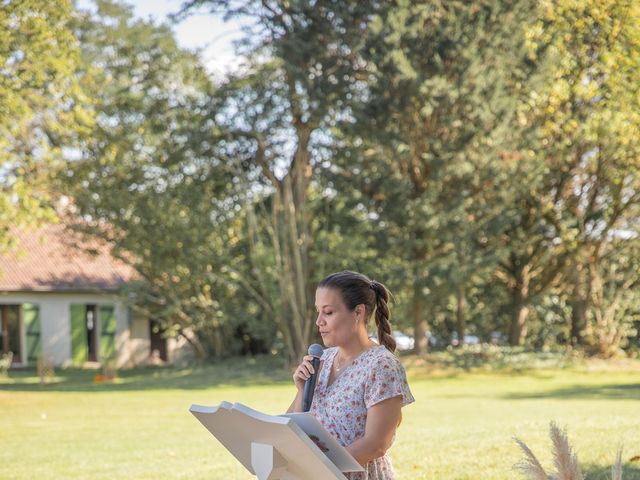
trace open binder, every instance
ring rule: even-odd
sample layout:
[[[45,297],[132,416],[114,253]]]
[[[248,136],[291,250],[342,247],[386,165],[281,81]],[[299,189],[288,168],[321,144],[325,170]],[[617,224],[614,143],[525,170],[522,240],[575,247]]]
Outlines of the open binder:
[[[342,472],[363,472],[363,468],[310,413],[297,413],[274,416],[265,414],[238,403],[223,402],[219,405],[210,407],[192,404],[190,411],[248,471],[257,476],[258,480],[317,480],[346,479]]]

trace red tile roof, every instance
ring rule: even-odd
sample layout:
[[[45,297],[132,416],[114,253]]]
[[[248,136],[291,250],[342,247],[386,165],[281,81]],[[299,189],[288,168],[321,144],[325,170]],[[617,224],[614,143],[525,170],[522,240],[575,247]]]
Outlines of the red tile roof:
[[[82,291],[115,290],[124,283],[135,278],[135,271],[123,262],[110,255],[110,249],[106,244],[96,241],[82,241],[78,235],[73,233],[62,224],[46,226],[37,230],[21,230],[13,232],[17,239],[17,246],[10,251],[0,254],[0,291],[8,292],[29,291]],[[90,249],[90,254],[77,245]]]

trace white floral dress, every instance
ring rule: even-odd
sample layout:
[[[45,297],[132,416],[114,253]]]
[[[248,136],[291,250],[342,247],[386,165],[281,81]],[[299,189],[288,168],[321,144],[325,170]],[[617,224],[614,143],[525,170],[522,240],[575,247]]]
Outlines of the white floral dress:
[[[364,436],[368,408],[384,400],[402,395],[403,406],[415,401],[408,386],[405,372],[398,358],[383,346],[379,345],[364,351],[335,378],[332,384],[328,385],[329,376],[338,348],[334,347],[325,350],[321,359],[324,363],[317,383],[310,411],[337,440],[342,446],[347,446]],[[365,472],[345,474],[351,480],[394,480],[396,477],[389,457],[385,455],[369,462],[365,467]]]

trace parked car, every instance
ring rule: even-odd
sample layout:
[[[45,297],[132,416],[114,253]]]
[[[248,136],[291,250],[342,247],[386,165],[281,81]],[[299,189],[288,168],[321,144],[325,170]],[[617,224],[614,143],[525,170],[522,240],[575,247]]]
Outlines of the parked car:
[[[446,343],[442,338],[435,335],[430,332],[426,332],[425,334],[429,347],[435,348],[437,347],[446,346]]]
[[[502,333],[497,331],[493,331],[490,335],[490,340],[491,344],[498,345],[503,345],[507,344],[508,338],[505,334]]]
[[[480,343],[480,340],[478,336],[472,335],[466,335],[465,333],[464,338],[464,343],[467,345],[476,345]],[[452,333],[451,341],[451,345],[456,346],[458,345],[458,335],[457,331]]]
[[[415,343],[414,338],[398,330],[393,330],[392,335],[396,342],[396,348],[399,350],[413,350]]]

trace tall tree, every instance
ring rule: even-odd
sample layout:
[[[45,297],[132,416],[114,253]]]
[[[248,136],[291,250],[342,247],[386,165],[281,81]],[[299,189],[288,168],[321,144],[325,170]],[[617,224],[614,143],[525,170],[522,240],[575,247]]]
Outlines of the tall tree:
[[[77,229],[110,241],[115,254],[134,266],[141,282],[129,285],[127,292],[134,307],[162,323],[169,333],[179,333],[191,342],[199,356],[220,355],[233,352],[229,341],[242,318],[225,314],[224,307],[234,303],[222,301],[222,293],[228,290],[227,255],[243,254],[236,226],[243,219],[235,204],[241,205],[244,197],[234,179],[241,166],[224,156],[224,150],[211,140],[214,126],[211,99],[215,91],[196,55],[179,49],[169,27],[133,19],[131,7],[105,0],[97,1],[97,13],[81,15],[75,27],[82,46],[83,68],[78,72],[86,89],[95,92],[96,126],[62,176],[63,188],[72,195]]]
[[[572,335],[575,341],[585,340],[596,353],[607,355],[615,351],[624,336],[626,311],[617,300],[624,290],[639,282],[639,272],[631,268],[616,269],[613,278],[607,278],[617,255],[628,250],[638,236],[637,221],[640,210],[640,44],[640,4],[630,1],[594,0],[580,3],[565,1],[544,3],[540,21],[530,38],[547,67],[544,71],[545,79],[533,103],[537,113],[531,118],[538,136],[540,159],[556,179],[550,190],[554,193],[553,206],[547,212],[572,255],[566,281],[572,288]]]
[[[52,173],[62,163],[61,147],[73,144],[74,137],[88,133],[93,121],[87,107],[89,101],[80,88],[74,74],[79,62],[79,49],[70,26],[73,9],[70,0],[37,0],[28,2],[12,0],[3,2],[0,12],[0,60],[2,67],[0,78],[0,248],[8,246],[12,238],[8,233],[10,227],[54,219],[49,187]]]
[[[333,123],[332,117],[340,113],[340,105],[355,83],[351,50],[345,46],[358,42],[366,23],[369,6],[356,2],[260,1],[194,0],[185,3],[183,10],[187,13],[201,7],[228,16],[248,19],[254,26],[248,48],[250,73],[231,78],[221,90],[219,124],[235,152],[249,152],[268,200],[268,233],[278,285],[270,304],[276,306],[277,323],[284,339],[291,362],[297,362],[305,352],[315,332],[313,303],[315,284],[325,272],[318,271],[314,242],[317,232],[310,217],[309,196],[315,163],[313,155],[321,139],[321,132]]]
[[[468,229],[469,237],[453,239],[460,230],[453,226],[476,216],[459,207],[481,193],[488,178],[485,168],[496,154],[496,140],[507,132],[516,106],[513,89],[526,76],[527,66],[523,52],[525,27],[529,19],[530,2],[485,2],[481,5],[462,2],[415,2],[401,1],[393,5],[381,6],[360,54],[369,71],[366,88],[353,104],[357,135],[364,139],[363,157],[377,155],[388,164],[401,183],[401,203],[386,204],[387,220],[393,222],[400,218],[403,233],[394,247],[403,254],[410,273],[408,279],[411,290],[411,308],[417,353],[425,352],[428,308],[428,277],[431,263],[451,246],[460,253],[472,246],[480,256],[489,251],[472,238],[480,232]],[[451,230],[450,242],[443,241],[439,228]],[[462,257],[458,256],[458,278],[468,278],[462,269]],[[464,285],[455,287],[462,306]]]

